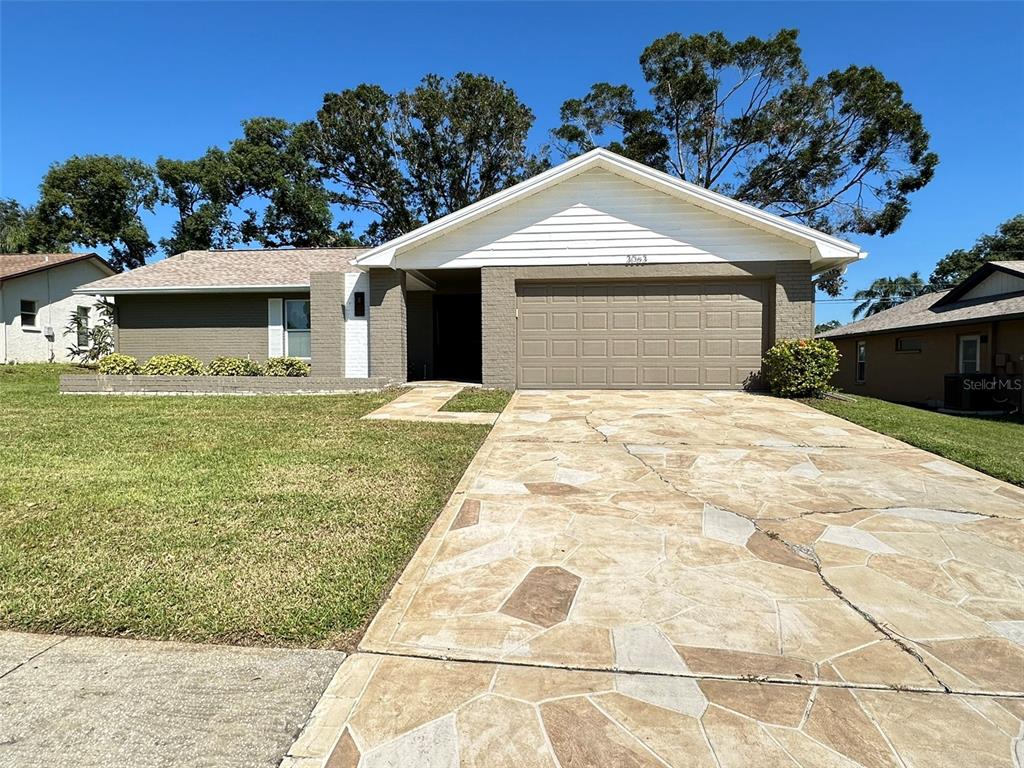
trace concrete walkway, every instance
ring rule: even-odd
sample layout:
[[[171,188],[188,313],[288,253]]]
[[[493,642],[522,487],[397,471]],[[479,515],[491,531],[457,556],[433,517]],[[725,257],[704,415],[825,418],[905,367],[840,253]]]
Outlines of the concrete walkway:
[[[514,397],[363,639],[358,653],[345,661],[283,765],[290,768],[412,766],[995,766],[1024,766],[1024,491],[797,403],[737,393],[659,392],[520,392]]]
[[[277,765],[345,656],[337,652],[248,648],[0,632],[0,767],[43,766],[47,768],[89,768],[93,766],[248,768]]]
[[[453,397],[466,387],[462,383],[444,384],[434,384],[417,386],[362,418],[369,420],[417,421],[489,425],[494,424],[499,415],[494,413],[460,412],[443,412],[439,409]]]

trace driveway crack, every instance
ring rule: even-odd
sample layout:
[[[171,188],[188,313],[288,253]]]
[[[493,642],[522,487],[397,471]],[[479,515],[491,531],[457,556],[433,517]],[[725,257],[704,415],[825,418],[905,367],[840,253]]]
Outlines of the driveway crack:
[[[813,548],[789,542],[776,532],[763,529],[759,519],[729,509],[729,512],[749,521],[757,531],[779,542],[800,558],[810,561],[823,585],[838,599],[860,616],[880,634],[896,645],[899,649],[910,656],[925,669],[928,674],[946,693],[952,693],[951,689],[942,681],[918,651],[898,634],[878,619],[846,597],[840,589],[827,578],[822,569],[819,557]],[[680,493],[698,498],[666,478],[660,470],[641,456],[631,451],[628,445],[624,445],[626,452],[638,460],[663,482]]]

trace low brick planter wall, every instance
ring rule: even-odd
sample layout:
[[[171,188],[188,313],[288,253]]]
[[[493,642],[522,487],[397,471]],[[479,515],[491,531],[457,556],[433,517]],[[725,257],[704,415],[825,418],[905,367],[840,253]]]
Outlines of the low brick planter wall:
[[[352,391],[382,389],[391,382],[383,378],[352,379],[316,376],[306,377],[188,376],[82,374],[60,376],[59,391],[64,394],[217,395],[316,394],[326,394]]]

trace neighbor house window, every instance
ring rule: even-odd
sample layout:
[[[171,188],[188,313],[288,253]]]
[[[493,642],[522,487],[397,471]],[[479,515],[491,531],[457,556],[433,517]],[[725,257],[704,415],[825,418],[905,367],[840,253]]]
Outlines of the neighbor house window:
[[[310,334],[310,300],[285,300],[286,355],[290,356],[309,359],[311,355]]]
[[[21,300],[20,305],[20,315],[22,327],[26,327],[35,328],[37,320],[37,302],[30,300]]]
[[[981,337],[977,335],[969,335],[959,337],[959,372],[962,374],[971,374],[980,372],[980,357]]]
[[[366,313],[365,300],[365,292],[354,292],[354,316],[359,317],[364,317]]]
[[[923,347],[921,338],[915,337],[900,337],[896,339],[896,351],[901,352],[921,352]]]
[[[78,306],[75,314],[76,324],[77,346],[82,349],[86,348],[90,345],[89,328],[89,323],[90,307]]]
[[[866,341],[858,341],[856,348],[856,360],[855,381],[862,384],[865,380],[866,370]]]

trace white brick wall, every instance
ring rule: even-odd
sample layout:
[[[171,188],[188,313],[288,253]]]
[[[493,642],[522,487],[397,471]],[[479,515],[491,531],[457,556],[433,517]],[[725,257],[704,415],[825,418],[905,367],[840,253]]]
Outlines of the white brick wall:
[[[369,275],[364,272],[359,273],[347,273],[345,277],[345,340],[344,344],[345,354],[345,377],[350,378],[367,378],[369,374]],[[355,292],[363,292],[365,296],[365,316],[356,318],[354,296]]]
[[[67,349],[75,340],[63,332],[78,306],[95,307],[96,301],[93,297],[72,295],[71,290],[83,284],[108,276],[108,272],[95,265],[94,260],[75,262],[0,282],[0,305],[2,309],[0,333],[0,362],[34,362],[67,361],[71,359]],[[23,328],[21,324],[20,305],[22,299],[35,301],[37,305],[36,328]],[[49,339],[44,332],[45,327],[52,327],[54,335]],[[97,311],[94,307],[90,313],[93,321]]]

